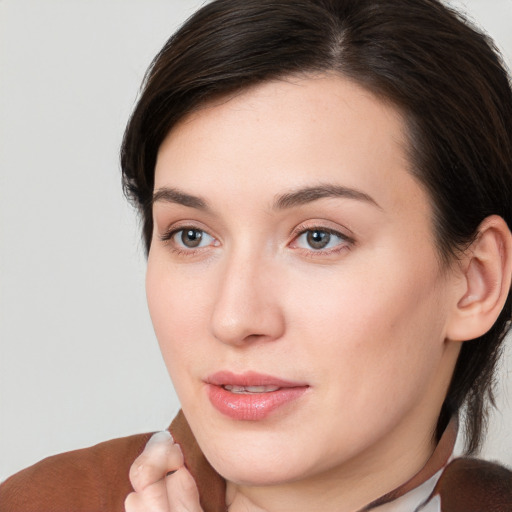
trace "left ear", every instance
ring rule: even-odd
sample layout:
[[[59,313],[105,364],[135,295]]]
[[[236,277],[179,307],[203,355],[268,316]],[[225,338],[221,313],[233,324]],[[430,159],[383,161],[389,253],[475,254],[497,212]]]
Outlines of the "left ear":
[[[504,306],[510,290],[512,277],[512,235],[505,221],[501,217],[494,215],[487,218],[479,225],[477,238],[465,252],[460,263],[462,274],[462,283],[454,312],[451,316],[447,328],[447,338],[453,341],[464,341],[478,338],[487,332],[495,322]]]

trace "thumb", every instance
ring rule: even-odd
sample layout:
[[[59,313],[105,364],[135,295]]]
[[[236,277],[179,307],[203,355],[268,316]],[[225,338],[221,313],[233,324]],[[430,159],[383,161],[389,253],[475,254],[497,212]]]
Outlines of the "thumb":
[[[183,466],[184,462],[183,456],[179,445],[175,443],[171,435],[168,431],[163,431],[154,434],[147,443],[143,451],[132,464],[129,474],[130,481],[135,491],[140,492],[150,485],[164,478],[169,471],[174,471]]]

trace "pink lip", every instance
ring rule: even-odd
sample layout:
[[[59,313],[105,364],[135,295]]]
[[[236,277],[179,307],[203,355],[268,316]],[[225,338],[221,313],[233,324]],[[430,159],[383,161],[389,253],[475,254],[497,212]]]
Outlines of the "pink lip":
[[[233,419],[251,421],[255,421],[264,419],[277,409],[297,399],[310,387],[304,383],[294,382],[267,375],[250,372],[239,374],[234,374],[230,372],[222,371],[209,376],[206,380],[208,397],[213,406],[221,413]],[[272,386],[280,388],[274,391],[257,393],[240,394],[234,393],[224,388],[225,385],[238,386]]]

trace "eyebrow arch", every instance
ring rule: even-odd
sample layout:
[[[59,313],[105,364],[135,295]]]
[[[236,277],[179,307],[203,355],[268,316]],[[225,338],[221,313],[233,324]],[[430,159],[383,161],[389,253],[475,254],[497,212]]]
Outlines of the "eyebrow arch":
[[[337,185],[327,184],[302,188],[279,196],[275,199],[273,208],[280,210],[302,205],[324,198],[329,198],[338,197],[352,199],[366,202],[380,209],[382,209],[378,203],[369,195],[356,189]],[[189,194],[175,188],[163,187],[156,190],[153,195],[151,203],[152,205],[158,202],[165,202],[183,205],[184,206],[201,210],[210,210],[207,201],[200,197]]]
[[[380,206],[372,197],[365,193],[356,189],[337,185],[327,184],[303,188],[278,196],[274,202],[274,209],[286,209],[302,205],[324,198],[330,198],[337,197],[357,200],[366,202],[382,210]]]
[[[191,195],[174,188],[162,187],[154,192],[151,203],[152,205],[158,202],[164,202],[178,204],[188,207],[203,210],[208,210],[209,208],[206,201],[202,198],[197,196]]]

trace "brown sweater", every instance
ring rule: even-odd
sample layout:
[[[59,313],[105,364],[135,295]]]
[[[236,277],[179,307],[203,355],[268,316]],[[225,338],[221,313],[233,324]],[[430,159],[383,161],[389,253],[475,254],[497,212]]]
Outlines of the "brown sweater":
[[[128,477],[130,465],[142,451],[151,434],[141,434],[108,441],[95,446],[50,457],[8,478],[0,487],[0,512],[124,512],[124,499],[132,490]],[[413,479],[364,508],[364,511],[393,510],[393,503],[407,498],[413,490],[433,477],[437,483],[426,501],[438,500],[441,512],[512,512],[512,472],[499,465],[475,459],[463,458],[447,463],[454,445],[456,427],[452,425],[446,432],[429,462]],[[174,438],[182,448],[187,466],[196,480],[200,493],[202,506],[205,512],[225,512],[225,482],[211,467],[200,450],[181,411],[169,427]],[[440,478],[433,476],[442,471]],[[416,510],[424,509],[420,505]]]
[[[128,477],[131,464],[142,451],[152,434],[146,433],[107,441],[89,448],[68,452],[47,458],[17,473],[6,480],[0,487],[0,512],[124,512],[124,499],[133,490]],[[224,482],[207,462],[199,448],[181,411],[169,427],[174,438],[180,445],[184,454],[187,466],[195,478],[201,493],[202,506],[205,512],[225,512],[224,498],[225,490]]]

